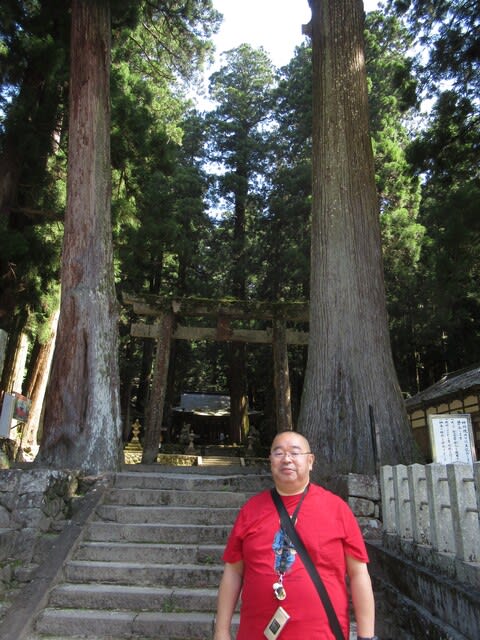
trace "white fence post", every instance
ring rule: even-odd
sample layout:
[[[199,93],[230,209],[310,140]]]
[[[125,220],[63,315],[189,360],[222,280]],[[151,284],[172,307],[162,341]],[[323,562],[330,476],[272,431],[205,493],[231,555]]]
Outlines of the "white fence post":
[[[455,553],[455,542],[453,534],[451,509],[447,475],[445,465],[434,463],[426,465],[426,475],[429,500],[430,536],[432,546],[434,550],[441,552]]]
[[[408,467],[408,476],[410,499],[411,499],[410,506],[412,526],[412,533],[413,541],[418,544],[431,544],[430,527],[429,502],[427,492],[426,474],[424,465],[418,464],[413,464]]]
[[[396,514],[394,485],[393,481],[392,466],[386,465],[381,467],[380,472],[380,480],[382,500],[382,514],[384,530],[388,533],[397,533]]]
[[[472,465],[455,463],[447,465],[447,473],[451,502],[453,531],[455,536],[456,554],[459,559],[469,562],[477,562],[480,558],[480,534],[477,504]]]
[[[473,465],[473,473],[475,489],[477,505],[479,524],[480,527],[480,462],[475,462]]]
[[[397,465],[393,467],[393,481],[396,500],[395,501],[395,509],[397,533],[403,538],[412,539],[412,523],[410,505],[410,497],[407,468],[405,465]]]

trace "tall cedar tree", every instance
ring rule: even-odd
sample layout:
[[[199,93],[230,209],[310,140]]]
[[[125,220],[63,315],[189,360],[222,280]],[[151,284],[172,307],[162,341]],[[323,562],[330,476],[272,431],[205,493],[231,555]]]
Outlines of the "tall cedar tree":
[[[313,192],[312,215],[310,341],[299,428],[309,439],[321,462],[320,473],[323,478],[345,472],[372,473],[375,469],[375,444],[371,427],[374,422],[378,430],[380,459],[383,464],[414,461],[415,449],[393,363],[388,331],[379,222],[372,149],[369,135],[367,89],[363,40],[364,14],[362,0],[310,0],[312,11],[313,97]]]
[[[57,340],[45,405],[44,425],[39,457],[41,463],[60,468],[78,468],[90,473],[117,469],[120,463],[121,437],[117,351],[117,305],[114,291],[110,207],[110,117],[109,96],[111,32],[109,3],[102,0],[88,2],[73,0],[72,5],[68,188],[61,276],[62,294]]]
[[[243,300],[247,298],[248,280],[249,218],[254,207],[253,185],[258,174],[258,168],[262,166],[261,160],[265,153],[265,136],[263,131],[269,116],[271,104],[270,93],[274,78],[271,62],[263,49],[254,49],[244,44],[226,53],[227,63],[210,78],[210,92],[219,105],[211,114],[210,121],[213,134],[213,157],[223,162],[226,168],[225,174],[219,179],[221,192],[233,205],[233,221],[231,237],[230,296]],[[246,344],[231,342],[229,346],[230,371],[229,378],[230,404],[230,441],[237,442],[244,438],[248,429],[248,410],[246,374]]]

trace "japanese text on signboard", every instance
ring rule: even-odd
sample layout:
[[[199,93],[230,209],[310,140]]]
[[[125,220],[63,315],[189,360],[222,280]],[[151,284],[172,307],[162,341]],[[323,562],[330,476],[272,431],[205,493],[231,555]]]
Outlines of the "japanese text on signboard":
[[[434,462],[443,464],[456,463],[472,463],[475,459],[471,418],[469,414],[441,414],[429,416],[429,423],[433,458]]]

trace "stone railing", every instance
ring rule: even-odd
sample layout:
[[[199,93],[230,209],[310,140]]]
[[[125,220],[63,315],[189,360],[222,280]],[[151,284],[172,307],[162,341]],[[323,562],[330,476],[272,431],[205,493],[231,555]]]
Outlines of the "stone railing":
[[[395,548],[436,569],[441,569],[451,577],[480,586],[480,461],[472,464],[439,464],[382,466],[380,477],[384,539],[387,546]]]

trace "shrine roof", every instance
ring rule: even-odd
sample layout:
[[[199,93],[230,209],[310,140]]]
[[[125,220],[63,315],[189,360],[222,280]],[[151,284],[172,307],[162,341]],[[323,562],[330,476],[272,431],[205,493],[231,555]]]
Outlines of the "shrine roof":
[[[422,406],[432,402],[438,402],[444,399],[459,395],[464,395],[470,392],[476,392],[480,391],[480,365],[476,364],[469,367],[446,374],[438,381],[429,387],[406,400],[406,407],[410,411],[418,406]]]

